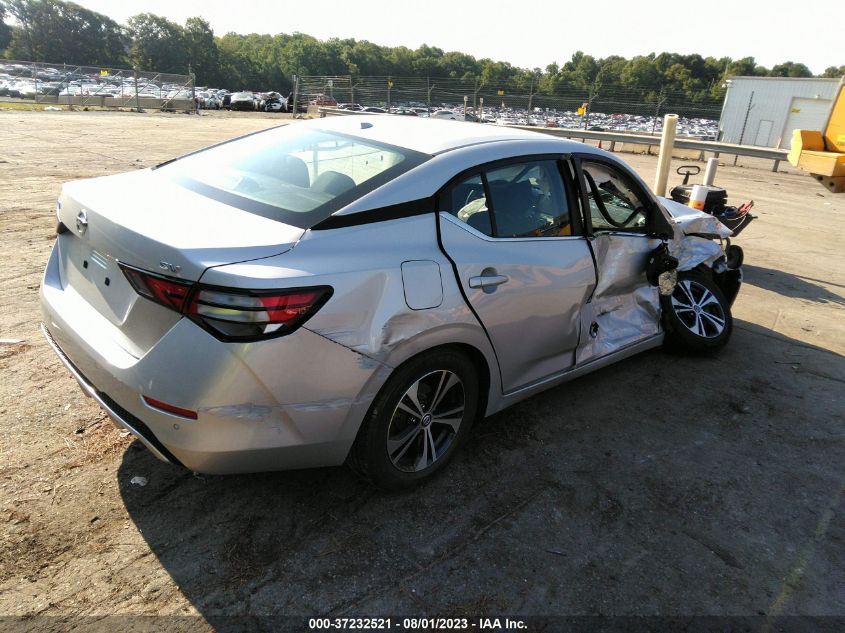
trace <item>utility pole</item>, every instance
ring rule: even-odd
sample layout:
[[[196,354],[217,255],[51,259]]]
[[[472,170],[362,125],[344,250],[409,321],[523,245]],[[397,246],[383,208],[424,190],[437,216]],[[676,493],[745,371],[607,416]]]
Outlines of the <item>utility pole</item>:
[[[297,111],[298,93],[299,79],[298,75],[294,75],[293,78],[294,82],[293,99],[292,118],[297,118]]]
[[[191,107],[195,114],[199,114],[199,109],[196,100],[195,87],[195,83],[194,76],[192,72],[191,64],[189,62],[188,67],[188,77],[191,87]]]
[[[651,134],[654,135],[656,130],[656,124],[658,119],[661,106],[665,103],[666,99],[665,94],[665,87],[661,86],[659,94],[655,106],[655,111],[652,128]]]
[[[528,125],[531,125],[531,118],[530,120],[532,109],[533,91],[534,77],[532,74],[529,92],[528,105],[528,116],[527,121]]]
[[[393,85],[393,83],[391,78],[389,75],[387,83],[387,110],[389,114],[391,107],[391,89]]]
[[[138,67],[136,64],[133,68],[134,87],[135,95],[135,99],[136,111],[140,113],[142,111],[140,105],[139,97],[138,78]]]
[[[433,91],[436,87],[436,84],[430,84],[430,79],[431,78],[427,77],[427,108],[429,115],[431,112],[431,95]]]

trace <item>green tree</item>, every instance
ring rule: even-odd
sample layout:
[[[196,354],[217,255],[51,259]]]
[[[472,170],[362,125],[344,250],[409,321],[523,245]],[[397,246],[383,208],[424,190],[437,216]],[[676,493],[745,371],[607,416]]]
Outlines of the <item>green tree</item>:
[[[443,76],[441,61],[444,54],[442,49],[422,44],[414,53],[414,58],[411,63],[412,70],[412,74],[424,77],[427,76]]]
[[[6,53],[7,57],[43,62],[66,63],[97,66],[124,66],[126,62],[124,33],[120,25],[106,16],[72,3],[59,0],[7,0],[6,9],[17,22],[17,27],[12,30]]]
[[[10,45],[12,29],[5,21],[7,10],[4,2],[0,1],[0,53]]]
[[[478,75],[480,71],[480,66],[473,56],[459,52],[447,52],[439,60],[440,75],[455,78],[473,77]]]
[[[187,19],[183,32],[184,44],[187,55],[187,59],[196,78],[196,84],[206,86],[217,83],[220,77],[220,57],[214,35],[209,23],[201,17],[192,17]]]
[[[279,60],[283,73],[290,76],[295,74],[302,75],[318,75],[331,74],[329,60],[325,49],[320,41],[309,35],[301,33],[292,33],[284,42],[279,51]]]
[[[800,63],[796,63],[788,60],[787,62],[780,64],[774,66],[769,73],[769,76],[778,77],[813,77],[812,73],[806,65]]]
[[[821,77],[828,78],[837,78],[845,76],[845,65],[837,67],[835,66],[831,66],[825,69],[825,70]]]
[[[182,27],[166,18],[149,13],[142,13],[128,18],[128,32],[131,38],[130,58],[133,64],[143,69],[169,73],[178,73],[183,74],[187,72],[189,59]]]
[[[767,76],[769,71],[763,67],[758,65],[753,57],[746,57],[736,60],[732,60],[727,64],[726,76]]]
[[[625,67],[620,76],[621,81],[627,86],[641,88],[647,90],[659,90],[662,84],[663,76],[655,62],[655,56],[652,54],[648,56],[638,56],[633,58]]]

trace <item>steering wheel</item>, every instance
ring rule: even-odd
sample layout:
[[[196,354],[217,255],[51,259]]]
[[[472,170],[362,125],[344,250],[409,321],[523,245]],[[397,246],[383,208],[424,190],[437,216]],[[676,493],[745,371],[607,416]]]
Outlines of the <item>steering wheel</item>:
[[[628,224],[636,215],[640,213],[640,209],[635,209],[632,213],[621,222],[616,221],[609,213],[601,197],[597,186],[591,174],[584,169],[584,176],[588,181],[591,188],[596,205],[603,218],[611,225],[617,228],[626,228]]]

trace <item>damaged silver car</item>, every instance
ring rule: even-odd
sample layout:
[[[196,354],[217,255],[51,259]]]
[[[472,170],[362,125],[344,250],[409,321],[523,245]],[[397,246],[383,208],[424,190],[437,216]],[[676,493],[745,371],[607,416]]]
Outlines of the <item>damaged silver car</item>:
[[[442,469],[467,437],[471,424],[535,393],[663,343],[692,352],[718,351],[732,334],[731,306],[741,284],[741,270],[728,267],[723,242],[731,233],[713,217],[654,195],[633,171],[611,154],[578,143],[502,127],[404,117],[359,117],[325,119],[271,129],[200,151],[150,169],[65,184],[57,204],[58,234],[41,287],[44,334],[85,392],[161,459],[202,473],[232,473],[347,464],[378,485],[395,489],[423,481]]]

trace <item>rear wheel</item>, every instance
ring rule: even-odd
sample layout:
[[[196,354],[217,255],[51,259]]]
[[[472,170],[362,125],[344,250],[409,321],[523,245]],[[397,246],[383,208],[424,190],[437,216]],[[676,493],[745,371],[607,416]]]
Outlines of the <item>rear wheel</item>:
[[[385,384],[364,421],[349,456],[348,463],[361,476],[382,488],[397,489],[410,487],[430,478],[445,467],[467,435],[477,411],[479,383],[475,367],[465,355],[453,350],[444,349],[419,356],[398,369]]]
[[[732,317],[729,303],[710,275],[700,271],[687,271],[679,274],[676,286],[672,294],[662,299],[667,345],[672,348],[694,353],[712,353],[722,348],[729,340],[732,330]]]

